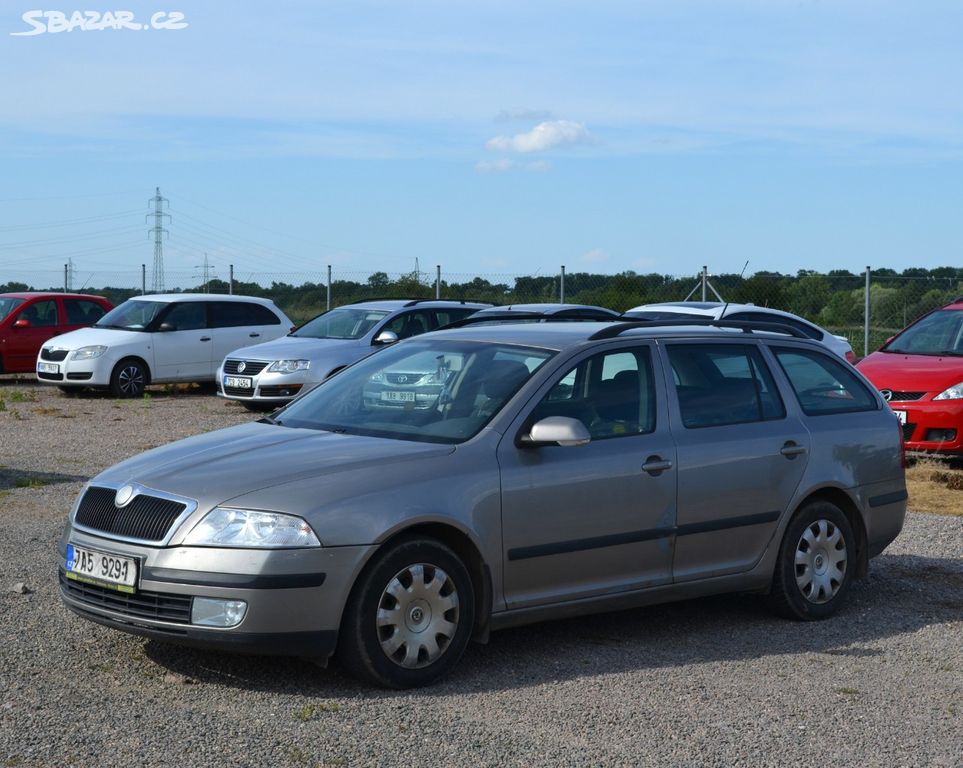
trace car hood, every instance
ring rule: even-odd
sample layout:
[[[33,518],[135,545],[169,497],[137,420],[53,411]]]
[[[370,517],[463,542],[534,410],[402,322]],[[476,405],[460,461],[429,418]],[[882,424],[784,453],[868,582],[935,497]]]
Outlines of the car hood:
[[[358,340],[320,339],[287,336],[279,339],[234,350],[227,356],[233,358],[242,357],[246,359],[269,361],[284,359],[305,359],[314,360],[351,349],[356,349],[360,346]]]
[[[455,446],[332,433],[323,431],[291,428],[259,422],[254,422],[181,440],[130,458],[106,470],[90,481],[121,484],[133,481],[149,488],[196,499],[201,507],[212,506],[257,490],[284,485],[308,478],[316,480],[315,492],[323,497],[325,484],[338,482],[356,469],[383,471],[386,465],[428,457],[451,454]]]
[[[58,347],[73,350],[85,346],[102,345],[110,347],[129,342],[143,341],[146,337],[144,332],[131,331],[115,329],[87,327],[54,337],[45,342],[43,346],[48,347]]]
[[[914,355],[902,353],[875,352],[857,363],[857,368],[879,389],[888,389],[902,391],[924,391],[938,394],[949,387],[963,381],[963,357],[945,356]]]

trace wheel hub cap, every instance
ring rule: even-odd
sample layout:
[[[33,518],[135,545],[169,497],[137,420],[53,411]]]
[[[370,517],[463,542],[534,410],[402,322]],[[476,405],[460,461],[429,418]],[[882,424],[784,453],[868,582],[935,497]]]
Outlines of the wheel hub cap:
[[[844,580],[848,559],[847,545],[840,530],[829,520],[821,519],[814,522],[804,530],[797,544],[795,555],[795,573],[797,585],[805,599],[811,603],[820,604],[828,602],[837,594]]]
[[[389,581],[380,598],[376,619],[379,641],[384,654],[395,663],[406,668],[420,668],[428,666],[444,654],[457,630],[460,618],[458,594],[453,581],[444,570],[431,564],[421,563],[402,569]]]

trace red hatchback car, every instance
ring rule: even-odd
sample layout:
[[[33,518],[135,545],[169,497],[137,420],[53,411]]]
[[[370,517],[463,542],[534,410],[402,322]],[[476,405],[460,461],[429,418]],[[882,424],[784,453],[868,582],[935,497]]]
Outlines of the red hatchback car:
[[[963,296],[942,308],[924,315],[887,342],[881,349],[860,361],[856,366],[880,391],[903,425],[905,445],[908,450],[963,456]]]
[[[0,373],[34,372],[41,347],[50,338],[93,324],[114,306],[105,297],[77,294],[42,292],[0,293]]]

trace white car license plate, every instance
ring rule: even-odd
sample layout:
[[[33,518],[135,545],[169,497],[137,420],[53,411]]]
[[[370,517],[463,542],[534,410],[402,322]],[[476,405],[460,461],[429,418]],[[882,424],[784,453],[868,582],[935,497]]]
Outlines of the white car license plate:
[[[416,397],[415,392],[411,391],[384,391],[380,394],[383,401],[398,402],[416,402]]]
[[[41,373],[56,374],[60,372],[59,364],[54,363],[42,362],[37,362],[37,371]]]
[[[78,581],[97,584],[130,594],[134,593],[137,576],[137,563],[135,559],[101,552],[77,546],[73,544],[68,544],[65,566],[67,578]]]
[[[244,389],[248,389],[252,388],[252,379],[248,377],[244,377],[224,376],[223,382],[225,387],[230,387]]]
[[[900,424],[907,424],[907,416],[906,411],[900,410],[893,410]]]

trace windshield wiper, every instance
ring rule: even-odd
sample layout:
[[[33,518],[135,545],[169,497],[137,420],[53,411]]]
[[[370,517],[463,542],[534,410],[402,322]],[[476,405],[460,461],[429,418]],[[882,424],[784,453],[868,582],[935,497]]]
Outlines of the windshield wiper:
[[[273,425],[283,426],[283,424],[280,420],[276,419],[271,416],[265,416],[257,420],[257,423],[263,423]]]

